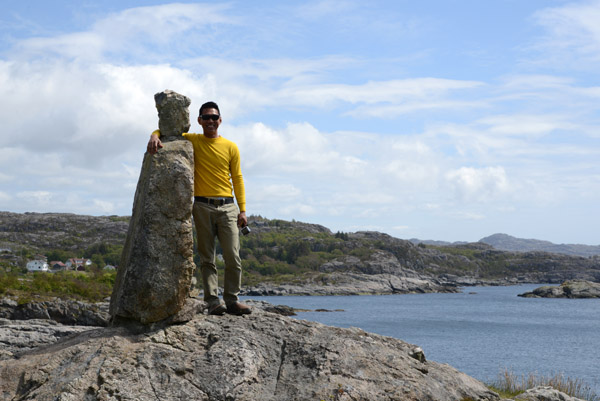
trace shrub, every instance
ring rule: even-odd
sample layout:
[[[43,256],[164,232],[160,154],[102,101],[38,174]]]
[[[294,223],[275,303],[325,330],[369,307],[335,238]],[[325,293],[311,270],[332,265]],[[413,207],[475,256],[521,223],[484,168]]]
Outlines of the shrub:
[[[531,388],[539,386],[549,386],[573,397],[583,399],[589,401],[600,401],[600,397],[594,392],[592,388],[581,380],[565,377],[562,373],[558,373],[552,376],[539,375],[535,373],[524,374],[520,376],[505,368],[499,375],[497,380],[489,385],[490,389],[497,392],[504,397],[513,397]]]
[[[116,272],[100,272],[96,274],[91,274],[79,272],[74,272],[65,271],[56,273],[40,272],[25,275],[9,274],[0,274],[0,294],[9,293],[16,296],[19,303],[36,297],[41,298],[56,297],[77,299],[92,302],[98,302],[111,295],[113,286],[116,276]]]

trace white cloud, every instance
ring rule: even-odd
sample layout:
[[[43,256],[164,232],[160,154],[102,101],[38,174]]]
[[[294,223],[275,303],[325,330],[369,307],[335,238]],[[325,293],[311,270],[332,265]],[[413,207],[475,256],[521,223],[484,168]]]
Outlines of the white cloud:
[[[529,74],[527,75],[513,75],[505,77],[504,80],[503,86],[506,90],[510,90],[512,92],[525,92],[529,94],[539,94],[541,90],[548,89],[558,89],[562,90],[574,84],[575,82],[573,78],[538,74]]]
[[[419,78],[384,80],[352,84],[322,82],[327,79],[335,79],[335,74],[339,71],[363,64],[361,60],[340,56],[325,56],[317,59],[287,59],[243,60],[203,57],[189,60],[181,64],[194,71],[213,70],[212,77],[219,90],[214,92],[227,100],[230,115],[248,114],[251,108],[281,107],[309,109],[320,107],[329,109],[344,108],[351,104],[356,107],[343,113],[344,115],[356,118],[394,118],[400,115],[426,110],[449,110],[489,107],[483,100],[459,100],[451,96],[458,91],[467,91],[486,87],[482,82],[474,81],[431,78]],[[218,70],[214,70],[215,65],[219,66]]]
[[[276,130],[257,122],[251,126],[231,127],[229,131],[232,138],[248,157],[243,157],[243,162],[246,169],[263,173],[276,172],[296,172],[329,174],[333,171],[341,168],[339,162],[343,161],[348,164],[352,164],[354,160],[350,159],[344,161],[341,155],[334,150],[326,136],[321,133],[308,123],[299,123],[289,124],[284,130]]]
[[[357,117],[365,116],[389,119],[408,114],[424,111],[449,110],[469,110],[489,107],[489,105],[482,101],[441,100],[435,101],[420,99],[409,99],[401,104],[387,105],[379,105],[357,108],[346,113],[345,115]]]
[[[448,213],[448,215],[455,219],[462,220],[483,220],[487,217],[483,214],[474,212],[464,211],[457,211],[459,212]]]
[[[54,195],[48,191],[24,191],[16,194],[17,198],[18,198],[27,203],[32,204],[38,205],[39,207],[43,207],[47,205],[52,199]]]
[[[462,89],[469,89],[481,86],[481,82],[428,78],[417,78],[413,79],[380,81],[370,81],[366,83],[357,85],[337,84],[326,84],[292,87],[288,88],[282,93],[283,97],[293,99],[300,104],[315,104],[321,106],[328,106],[340,101],[355,104],[371,105],[381,103],[403,104],[413,102],[418,99],[426,104],[419,108],[444,107],[444,102],[439,103],[435,106],[431,99],[439,99],[451,91]],[[413,110],[420,107],[412,105]],[[446,108],[450,104],[445,104]]]
[[[67,59],[87,61],[100,61],[109,56],[146,59],[145,51],[149,45],[171,54],[170,50],[192,45],[175,37],[184,33],[193,36],[189,31],[203,28],[207,25],[233,23],[233,18],[224,16],[222,12],[227,9],[228,5],[190,4],[175,3],[155,6],[133,8],[109,15],[93,24],[89,31],[71,33],[50,37],[36,37],[20,41],[16,48],[21,57],[41,56],[45,58],[56,56]],[[205,33],[205,39],[210,35],[209,31]]]
[[[600,1],[595,0],[567,4],[561,7],[549,8],[541,10],[534,15],[536,21],[546,29],[547,34],[539,46],[541,50],[545,53],[545,57],[552,61],[559,61],[554,67],[568,66],[577,69],[584,69],[591,68],[591,64],[600,60],[600,19]]]
[[[273,83],[283,83],[290,85],[313,83],[327,72],[344,70],[350,66],[363,64],[360,60],[352,57],[339,55],[325,55],[321,57],[305,59],[283,58],[275,58],[259,59],[255,58],[239,59],[226,58],[211,56],[206,56],[191,58],[182,61],[182,66],[191,70],[209,70],[218,65],[218,74],[226,80],[248,78],[255,78],[264,84]]]
[[[280,206],[276,209],[276,213],[286,216],[289,218],[294,218],[294,216],[310,216],[316,214],[316,209],[312,206],[306,203],[297,203],[293,204],[284,204]]]
[[[491,200],[509,190],[509,182],[503,167],[487,167],[483,168],[461,167],[461,168],[449,171],[446,175],[447,182],[459,198],[466,201],[473,201],[478,202]]]
[[[384,166],[383,171],[392,175],[396,179],[403,183],[412,182],[425,182],[434,180],[438,172],[438,166],[434,163],[428,163],[434,161],[437,156],[435,151],[430,146],[422,137],[400,137],[393,140],[391,144],[383,144],[381,158]]]
[[[260,123],[250,126],[228,127],[229,138],[238,143],[242,153],[242,163],[245,177],[258,187],[255,191],[259,201],[264,198],[263,194],[282,188],[292,197],[296,197],[319,207],[321,211],[326,210],[339,214],[339,210],[345,208],[353,209],[373,205],[374,199],[383,206],[394,204],[399,196],[403,197],[423,190],[432,191],[438,185],[440,172],[446,169],[440,167],[440,155],[425,142],[413,137],[391,139],[377,133],[361,134],[344,132],[322,133],[309,124],[291,124],[281,130],[275,130]]]
[[[560,129],[572,129],[576,125],[568,121],[563,116],[557,115],[529,115],[512,114],[508,115],[492,115],[481,119],[476,122],[485,126],[489,135],[502,135],[522,137],[539,137]]]
[[[79,165],[101,166],[107,162],[114,166],[113,158],[123,158],[132,161],[131,152],[138,155],[150,132],[156,127],[157,121],[153,98],[153,94],[167,88],[186,88],[193,93],[203,93],[202,85],[190,77],[189,73],[164,65],[120,67],[107,64],[88,65],[58,62],[35,62],[24,64],[13,62],[0,64],[0,76],[4,77],[5,89],[12,94],[11,101],[0,110],[0,114],[5,132],[18,133],[20,135],[4,135],[4,145],[17,147],[48,156],[60,154],[60,162],[65,165]]]

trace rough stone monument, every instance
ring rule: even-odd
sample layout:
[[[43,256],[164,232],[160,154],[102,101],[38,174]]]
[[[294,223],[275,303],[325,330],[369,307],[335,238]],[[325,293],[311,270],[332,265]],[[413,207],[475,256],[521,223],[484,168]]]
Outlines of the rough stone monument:
[[[113,323],[132,320],[146,324],[170,319],[178,321],[177,315],[190,308],[188,304],[194,302],[188,296],[195,266],[193,260],[193,242],[192,219],[194,170],[193,147],[180,133],[189,131],[189,98],[169,90],[155,94],[155,101],[159,117],[159,126],[163,148],[153,155],[146,153],[144,159],[135,195],[132,215],[110,303],[110,313]]]

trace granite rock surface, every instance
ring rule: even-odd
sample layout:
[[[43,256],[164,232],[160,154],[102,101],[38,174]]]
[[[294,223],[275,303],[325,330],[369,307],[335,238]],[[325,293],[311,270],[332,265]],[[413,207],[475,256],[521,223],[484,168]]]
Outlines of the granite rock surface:
[[[499,400],[498,396],[478,381],[448,366],[429,361],[418,347],[393,338],[367,333],[359,329],[342,329],[290,318],[256,309],[252,315],[242,317],[197,315],[186,324],[89,328],[79,333],[73,332],[53,344],[38,347],[0,361],[0,398],[15,400],[232,400],[442,400]]]

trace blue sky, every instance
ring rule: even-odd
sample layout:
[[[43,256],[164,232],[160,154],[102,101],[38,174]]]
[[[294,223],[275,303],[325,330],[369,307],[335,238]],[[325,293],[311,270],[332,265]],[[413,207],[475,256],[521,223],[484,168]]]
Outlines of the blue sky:
[[[240,146],[250,214],[322,224],[334,231],[376,230],[401,238],[471,241],[499,232],[562,243],[600,244],[600,82],[600,1],[527,0],[453,1],[262,1],[258,2],[34,1],[4,3],[0,13],[1,152],[0,165],[0,211],[67,212],[96,215],[129,215],[148,136],[158,126],[153,94],[168,88],[192,98],[191,116],[205,100],[218,101],[224,120],[220,133]],[[200,129],[194,121],[192,131]]]

